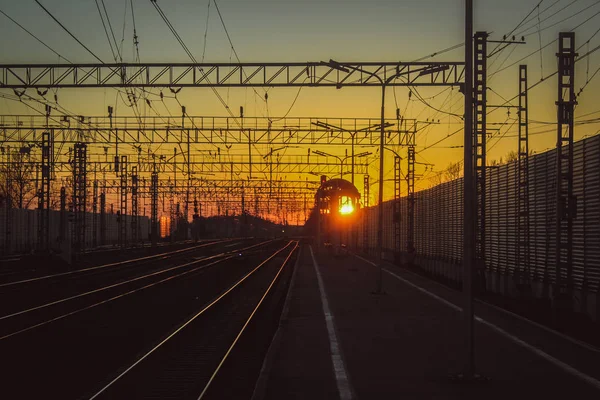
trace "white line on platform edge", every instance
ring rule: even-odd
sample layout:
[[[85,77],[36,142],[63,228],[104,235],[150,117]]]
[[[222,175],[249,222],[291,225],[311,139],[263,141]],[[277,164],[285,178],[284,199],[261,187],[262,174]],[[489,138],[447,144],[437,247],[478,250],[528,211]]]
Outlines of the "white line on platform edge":
[[[341,354],[335,328],[334,316],[331,312],[318,264],[316,260],[311,246],[309,246],[310,251],[317,277],[319,289],[321,297],[323,310],[325,317],[329,339],[331,358],[335,374],[338,391],[340,396],[340,400],[352,400],[352,392],[350,388],[350,384],[344,363]]]
[[[552,356],[540,349],[511,334],[499,327],[475,315],[474,319],[478,322],[486,326],[512,341],[537,355],[568,373],[580,379],[585,381],[600,391],[600,381],[580,371],[560,360]],[[462,308],[434,294],[385,268],[382,269],[384,271],[404,283],[458,311],[462,311]],[[377,264],[360,256],[354,255],[358,258],[376,267]]]

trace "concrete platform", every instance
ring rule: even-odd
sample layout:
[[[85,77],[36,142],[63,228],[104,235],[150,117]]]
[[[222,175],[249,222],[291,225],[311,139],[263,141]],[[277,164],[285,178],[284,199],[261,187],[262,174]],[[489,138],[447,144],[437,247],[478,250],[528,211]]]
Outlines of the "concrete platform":
[[[325,254],[312,256],[310,248],[304,247],[299,258],[285,314],[264,366],[254,398],[261,399],[498,399],[565,398],[600,399],[600,350],[573,340],[523,319],[484,304],[476,304],[475,344],[477,372],[489,379],[475,382],[456,381],[450,377],[462,372],[464,339],[460,308],[460,293],[395,266],[386,265],[382,272],[384,294],[374,294],[379,269],[370,261],[351,255],[344,258],[334,258]]]

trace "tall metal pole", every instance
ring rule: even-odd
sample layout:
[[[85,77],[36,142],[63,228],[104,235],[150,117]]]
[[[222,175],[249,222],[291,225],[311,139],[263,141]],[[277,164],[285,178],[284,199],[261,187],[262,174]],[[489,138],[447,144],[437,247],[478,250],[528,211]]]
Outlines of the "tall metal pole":
[[[518,282],[523,289],[530,290],[530,232],[529,179],[529,152],[528,129],[528,90],[527,65],[519,65],[519,111],[518,116],[519,120],[518,169],[518,205],[517,214],[518,221],[517,228],[517,270]]]
[[[573,191],[573,177],[574,109],[577,102],[574,89],[576,48],[574,32],[559,32],[558,71],[557,128],[556,175],[557,182],[556,189],[556,233],[555,276],[552,305],[554,324],[558,323],[558,309],[572,310],[573,296],[573,221],[575,217],[577,204]]]
[[[158,233],[158,174],[155,161],[153,164],[153,171],[151,175],[151,190],[150,188],[151,196],[151,244],[153,248],[157,245]]]
[[[465,101],[464,106],[464,197],[463,201],[464,207],[463,248],[463,262],[464,266],[463,277],[463,291],[464,303],[463,308],[465,357],[463,374],[467,378],[474,376],[474,345],[473,341],[474,331],[473,292],[473,278],[474,236],[475,211],[473,207],[475,198],[474,188],[473,151],[473,0],[466,0],[465,31],[465,82],[463,88]]]
[[[377,281],[376,293],[382,293],[382,274],[383,252],[383,200],[384,166],[384,153],[385,131],[384,123],[385,113],[385,85],[382,81],[382,95],[381,110],[380,133],[380,141],[379,154],[380,152],[379,175],[378,212],[377,239],[378,274]]]
[[[368,213],[370,194],[370,190],[369,175],[365,175],[364,177],[363,196],[364,200],[363,201],[363,244],[363,253],[368,254],[370,249],[369,246],[369,226],[368,228],[369,222]]]
[[[486,146],[487,82],[487,32],[476,32],[474,36],[473,87],[472,97],[473,103],[473,142],[475,198],[475,235],[474,272],[477,279],[475,285],[478,290],[486,291],[485,278],[486,246],[486,154]]]
[[[401,234],[400,229],[401,209],[400,205],[401,191],[401,187],[400,183],[401,179],[401,158],[397,154],[394,158],[394,198],[393,209],[394,213],[393,217],[394,229],[394,248],[395,256],[399,258],[401,249],[400,244],[400,238]]]
[[[352,157],[351,177],[351,181],[354,186],[354,168],[355,162],[354,158],[355,154],[355,146],[354,148],[356,132],[352,133],[351,134],[351,141],[352,153],[351,157]]]
[[[408,262],[412,264],[414,260],[415,247],[414,246],[414,225],[415,203],[415,172],[416,154],[414,146],[408,146],[407,167],[407,174],[406,178],[407,182],[407,218],[408,222],[407,231],[407,244]]]

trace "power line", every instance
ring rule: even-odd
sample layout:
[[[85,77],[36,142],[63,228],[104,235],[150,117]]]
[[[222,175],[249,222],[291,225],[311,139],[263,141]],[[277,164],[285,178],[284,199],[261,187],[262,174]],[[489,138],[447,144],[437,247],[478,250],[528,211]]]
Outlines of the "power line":
[[[59,57],[70,63],[72,63],[70,60],[63,56],[48,45],[43,41],[12,18],[3,11],[1,9],[0,12],[1,13],[20,28],[27,33],[44,46],[49,50]]]
[[[35,0],[36,3],[66,32],[85,49],[95,58],[101,63],[104,64],[104,62],[94,53],[86,46],[74,35],[49,11],[38,1],[40,0]]]
[[[95,0],[95,4],[96,4],[99,15],[108,41],[111,52],[115,61],[116,62],[118,61],[117,56],[113,48],[112,42],[111,42],[107,28],[99,5],[98,0]]]
[[[498,70],[490,75],[491,77],[515,65],[520,63],[526,59],[534,55],[558,41],[558,39],[554,39],[539,49],[506,66]],[[594,14],[578,25],[569,31],[570,32],[574,31],[574,30],[579,28],[600,14],[600,10]],[[594,50],[583,56],[578,58],[578,61],[586,57],[590,54],[596,50]],[[546,79],[556,74],[556,72],[543,79]],[[513,99],[517,97],[516,95]]]

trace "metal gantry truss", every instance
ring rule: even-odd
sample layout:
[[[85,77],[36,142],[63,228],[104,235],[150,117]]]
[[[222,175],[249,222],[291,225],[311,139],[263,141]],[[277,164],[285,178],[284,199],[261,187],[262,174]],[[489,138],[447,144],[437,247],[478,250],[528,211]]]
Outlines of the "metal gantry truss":
[[[573,221],[576,214],[577,204],[573,192],[573,153],[574,131],[574,111],[576,103],[576,97],[574,89],[576,48],[574,32],[560,32],[559,37],[558,66],[558,87],[557,116],[558,125],[557,136],[557,152],[556,165],[557,169],[556,202],[556,245],[555,276],[553,302],[554,310],[562,306],[570,309],[573,298]]]
[[[378,146],[380,141],[380,119],[366,118],[282,118],[246,117],[242,118],[228,117],[185,116],[186,129],[180,119],[168,117],[117,117],[110,114],[106,117],[64,116],[60,118],[51,117],[49,125],[53,130],[54,142],[71,144],[79,141],[77,134],[81,132],[86,140],[100,145],[114,145],[150,143],[175,144],[186,143],[189,138],[190,145],[212,145],[215,152],[220,148],[225,153],[226,146],[243,145],[247,148],[249,139],[252,145],[285,146],[297,145]],[[47,129],[46,117],[33,115],[0,115],[0,142],[36,142],[40,132]],[[388,119],[384,121],[385,131],[385,146],[414,144],[415,138],[414,129],[406,129],[407,120]],[[73,121],[77,122],[76,126],[72,126]]]
[[[324,62],[305,62],[301,63],[167,63],[119,64],[8,64],[0,65],[0,88],[50,88],[145,87],[177,88],[182,87],[334,87],[339,88],[347,86],[380,86],[382,82],[373,76],[376,75],[385,81],[396,74],[400,79],[392,80],[387,86],[441,86],[458,85],[463,78],[464,72],[464,62],[356,62],[340,63],[348,68],[343,70]]]

